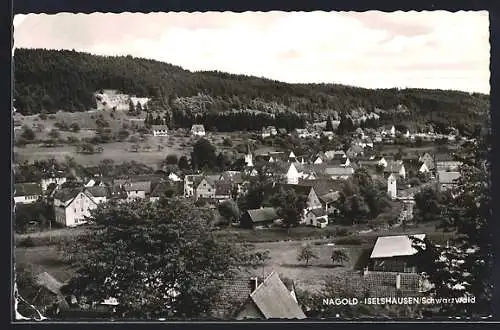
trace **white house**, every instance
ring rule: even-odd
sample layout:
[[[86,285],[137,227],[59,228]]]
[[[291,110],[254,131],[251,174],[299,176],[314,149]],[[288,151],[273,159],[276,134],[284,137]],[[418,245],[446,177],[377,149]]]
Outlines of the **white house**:
[[[381,166],[385,168],[386,168],[388,164],[386,159],[383,157],[381,157],[381,158],[378,162],[377,164],[380,166]]]
[[[178,176],[178,175],[173,172],[171,172],[168,176],[168,178],[169,180],[175,182],[179,182],[183,180]]]
[[[142,181],[138,182],[131,182],[124,185],[124,190],[126,191],[128,200],[141,199],[145,199],[147,194],[148,196],[151,191],[151,182],[149,181]]]
[[[352,167],[340,166],[332,166],[325,168],[325,174],[329,176],[331,179],[336,180],[345,180],[349,178],[354,174],[354,170]]]
[[[168,127],[165,125],[152,125],[152,128],[153,136],[168,136]]]
[[[86,217],[89,217],[91,210],[97,208],[97,204],[92,196],[82,188],[60,188],[54,195],[54,207],[55,221],[60,224],[67,227],[74,227],[86,223]]]
[[[387,181],[387,192],[389,196],[392,200],[396,199],[397,195],[397,180],[395,175],[391,173],[388,178]]]
[[[85,190],[87,192],[91,195],[95,203],[98,204],[102,203],[107,201],[107,198],[109,194],[107,187],[99,186],[93,186],[91,187],[86,187]]]
[[[288,157],[289,161],[293,161],[292,162],[296,160],[296,156],[293,151],[291,151]]]
[[[419,168],[419,172],[422,173],[426,173],[430,172],[430,171],[425,162],[422,162],[420,167]]]
[[[40,183],[43,191],[45,192],[48,188],[48,186],[52,184],[56,184],[58,186],[66,182],[68,178],[64,177],[49,177],[51,178],[46,178],[42,179]]]
[[[193,125],[191,129],[191,134],[195,136],[205,136],[206,134],[205,129],[203,125]]]
[[[253,155],[249,152],[245,155],[244,159],[245,165],[248,167],[252,167],[254,166],[253,161]]]
[[[396,131],[395,126],[393,125],[390,130],[390,133],[391,137],[395,137]]]
[[[315,160],[314,159],[313,164],[322,164],[323,162],[323,158],[322,160],[321,156],[317,156]]]
[[[32,203],[38,200],[42,195],[42,189],[39,183],[19,183],[14,185],[14,198],[15,204],[21,203],[22,204],[27,204]]]
[[[300,176],[300,175],[297,169],[294,165],[295,164],[291,163],[286,175],[286,182],[289,184],[298,184],[298,183]]]
[[[317,209],[313,209],[306,211],[304,222],[307,225],[309,225],[320,228],[325,228],[328,224],[328,215],[326,211],[322,208],[315,208]]]

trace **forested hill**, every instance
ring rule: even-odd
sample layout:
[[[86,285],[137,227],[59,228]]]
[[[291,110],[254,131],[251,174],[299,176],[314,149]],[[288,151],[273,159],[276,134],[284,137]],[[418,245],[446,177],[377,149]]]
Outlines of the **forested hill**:
[[[331,84],[290,84],[261,78],[217,72],[192,72],[170,64],[128,56],[110,57],[65,50],[25,49],[16,49],[14,59],[15,97],[15,107],[21,114],[33,114],[42,112],[71,111],[84,111],[96,107],[95,92],[102,89],[114,89],[126,94],[156,99],[155,105],[161,105],[167,108],[182,104],[189,106],[192,99],[205,98],[201,111],[218,112],[232,110],[258,110],[267,112],[290,111],[308,114],[312,119],[336,112],[347,112],[362,109],[367,112],[405,112],[407,119],[421,122],[432,121],[441,121],[452,124],[477,123],[484,120],[484,116],[489,110],[489,95],[451,91],[415,89],[367,89]]]

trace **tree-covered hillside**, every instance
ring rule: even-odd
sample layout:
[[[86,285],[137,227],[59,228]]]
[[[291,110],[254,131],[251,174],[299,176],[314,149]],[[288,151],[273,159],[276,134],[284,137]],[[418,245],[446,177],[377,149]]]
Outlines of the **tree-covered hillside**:
[[[357,111],[378,112],[393,120],[424,123],[431,121],[456,126],[482,124],[489,109],[489,95],[451,91],[412,89],[379,89],[375,90],[330,84],[290,84],[261,78],[217,72],[191,72],[170,64],[128,56],[110,57],[65,50],[25,49],[16,49],[14,58],[15,106],[21,114],[33,114],[42,112],[71,111],[84,111],[96,107],[94,92],[104,89],[114,89],[130,95],[153,98],[153,111],[156,107],[191,112],[224,112],[230,110],[256,110],[273,113],[287,111],[303,113],[313,120],[320,119],[333,113]]]

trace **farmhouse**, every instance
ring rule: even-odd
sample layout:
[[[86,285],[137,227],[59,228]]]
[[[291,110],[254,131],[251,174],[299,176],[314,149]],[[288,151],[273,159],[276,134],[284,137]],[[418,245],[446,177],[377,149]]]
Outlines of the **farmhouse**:
[[[436,164],[437,170],[455,171],[459,170],[458,169],[462,164],[462,162],[455,159],[453,155],[447,154],[438,154],[440,155],[436,155]]]
[[[216,191],[215,182],[208,177],[199,177],[195,179],[194,184],[194,196],[195,200],[202,199],[211,199],[215,198]]]
[[[161,183],[156,184],[151,192],[149,199],[151,202],[155,202],[159,200],[162,196],[167,196],[167,194],[170,189],[170,185],[166,182],[159,182]]]
[[[297,169],[295,165],[292,163],[291,163],[288,170],[286,174],[286,182],[289,184],[298,184],[299,178],[300,178],[300,174]]]
[[[410,236],[406,235],[402,235],[400,236],[388,236],[378,237],[370,257],[370,263],[369,267],[374,271],[387,272],[410,273],[414,273],[418,272],[418,266],[415,261],[415,255],[418,251],[414,247],[414,242]],[[422,240],[425,238],[425,234],[412,235],[417,239]]]
[[[85,191],[87,191],[92,196],[95,203],[98,204],[103,203],[101,202],[106,202],[109,195],[109,191],[107,187],[101,186],[94,186],[90,187],[85,187]]]
[[[127,199],[129,200],[140,199],[144,199],[150,194],[151,190],[151,181],[138,181],[134,182],[130,182],[126,183],[123,187],[127,194]]]
[[[266,207],[264,208],[254,209],[245,211],[242,215],[240,219],[240,226],[244,228],[253,228],[259,226],[268,226],[280,220],[280,218],[277,213],[277,209],[272,207]]]
[[[191,129],[191,134],[194,136],[205,136],[206,134],[205,129],[203,125],[193,125]]]
[[[337,215],[339,211],[338,210],[335,206],[334,203],[339,199],[340,195],[339,191],[332,191],[320,196],[319,198],[323,206],[325,211],[328,215],[332,214],[333,215]]]
[[[426,152],[427,153],[425,153],[419,157],[419,161],[425,164],[428,169],[430,170],[434,170],[435,168],[435,161],[433,156]]]
[[[268,127],[263,127],[262,130],[261,134],[262,138],[264,138],[277,135],[277,131],[276,127],[272,126],[266,126]]]
[[[63,226],[72,227],[86,223],[86,219],[85,218],[90,216],[90,211],[97,208],[97,204],[94,200],[93,196],[88,192],[81,188],[59,188],[54,195],[54,205],[55,221]]]
[[[334,180],[345,180],[351,177],[354,173],[354,168],[353,168],[349,166],[345,167],[346,166],[328,166],[327,168],[326,166],[324,173],[329,177]]]
[[[456,179],[457,181],[460,177],[460,172],[456,172],[456,171],[453,172],[449,171],[439,170],[437,173],[437,177],[440,191],[441,190],[447,190],[455,187],[457,184]]]
[[[195,181],[202,180],[200,179],[204,176],[200,175],[186,175],[184,178],[184,197],[190,197],[194,196],[195,182]]]
[[[322,208],[315,208],[317,209],[312,209],[306,212],[305,216],[304,221],[305,224],[320,228],[325,228],[328,224],[328,215],[326,211]]]
[[[168,136],[168,127],[165,125],[152,125],[152,128],[153,136]]]
[[[14,200],[17,205],[19,203],[23,204],[27,204],[35,202],[42,196],[42,189],[39,183],[19,183],[14,185]]]
[[[324,153],[327,160],[330,160],[338,158],[345,158],[347,157],[346,153],[342,150],[329,150]]]

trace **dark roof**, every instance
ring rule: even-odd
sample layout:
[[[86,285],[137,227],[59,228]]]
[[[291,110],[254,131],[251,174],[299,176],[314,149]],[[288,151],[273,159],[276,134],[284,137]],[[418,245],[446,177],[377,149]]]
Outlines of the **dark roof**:
[[[15,191],[14,196],[25,196],[42,195],[42,189],[39,183],[19,183],[14,185],[14,187]]]
[[[252,300],[258,309],[266,319],[305,319],[306,317],[299,305],[292,297],[289,291],[277,274],[273,272],[270,276],[265,279],[250,296]]]
[[[279,219],[279,217],[277,214],[277,209],[272,207],[267,207],[265,208],[255,209],[251,210],[247,210],[247,212],[252,222],[256,223],[260,222],[264,222],[273,221]]]
[[[317,208],[315,209],[311,209],[310,212],[314,214],[317,217],[319,217],[327,215],[326,211],[322,208]]]
[[[324,195],[330,192],[334,192],[342,189],[344,182],[345,181],[340,180],[324,179],[320,179],[318,180],[306,180],[300,181],[300,184],[309,186],[313,187],[315,192],[318,196],[323,195]]]
[[[168,130],[168,126],[166,125],[152,125],[152,130]]]
[[[107,187],[97,186],[93,186],[91,187],[87,187],[86,189],[92,196],[97,197],[108,197],[109,193],[108,189]]]
[[[225,181],[226,180],[227,180],[233,183],[242,183],[243,181],[242,173],[238,171],[226,171],[222,173],[220,179]]]
[[[116,184],[109,187],[109,194],[110,198],[117,199],[123,199],[127,198],[127,194],[124,188],[119,185]]]
[[[75,198],[79,193],[83,191],[83,189],[79,187],[77,188],[73,188],[67,187],[69,188],[61,188],[57,189],[54,195],[54,199],[61,200],[59,201],[65,202],[69,201]]]
[[[152,197],[159,197],[164,196],[166,192],[170,187],[170,185],[168,183],[164,182],[159,182],[161,183],[157,183],[152,190],[151,194],[149,195]]]
[[[297,195],[301,195],[308,196],[313,188],[313,186],[304,184],[279,184],[275,186],[279,189],[282,188],[285,190],[293,190]]]
[[[404,165],[402,161],[389,161],[387,162],[387,166],[384,170],[384,172],[389,173],[399,173],[399,172]]]
[[[331,192],[326,194],[319,197],[321,201],[325,202],[326,203],[331,203],[339,199],[340,193],[337,191],[333,192]]]
[[[145,191],[145,193],[150,193],[151,189],[151,181],[141,181],[137,182],[130,182],[124,185],[124,189],[127,191]]]
[[[220,289],[216,302],[210,312],[212,317],[217,317],[226,318],[232,314],[245,302],[249,299],[252,289],[250,282],[250,278],[247,279],[243,278],[239,278],[237,279],[231,279],[223,282]]]
[[[215,183],[215,195],[221,196],[229,196],[231,195],[232,187],[230,183],[228,183],[219,181]]]

